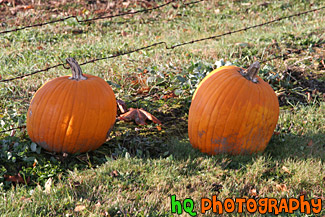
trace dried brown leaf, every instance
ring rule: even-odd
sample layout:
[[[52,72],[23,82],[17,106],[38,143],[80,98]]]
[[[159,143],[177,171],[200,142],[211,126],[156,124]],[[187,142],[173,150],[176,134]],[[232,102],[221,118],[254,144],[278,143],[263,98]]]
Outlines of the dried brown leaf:
[[[86,208],[85,205],[77,205],[74,210],[75,212],[79,212],[85,209]]]
[[[44,187],[45,187],[44,193],[45,192],[46,194],[50,194],[51,192],[52,182],[52,178],[49,178],[46,182]]]
[[[287,186],[286,188],[286,184],[276,184],[276,187],[277,191],[282,191],[280,192],[288,191]]]
[[[127,32],[126,32],[122,30],[121,34],[124,38],[125,37],[128,35]]]
[[[121,100],[118,99],[116,100],[118,108],[121,114],[122,113],[123,114],[127,112],[127,110],[128,110],[125,102]]]
[[[14,183],[22,183],[28,185],[30,181],[30,177],[27,177],[26,182],[25,181],[23,177],[22,177],[20,173],[16,174],[18,175],[9,176],[11,175],[4,175],[5,181],[10,181]]]
[[[313,146],[313,142],[314,141],[310,140],[307,145],[308,146]]]
[[[148,119],[154,122],[154,123],[161,124],[161,123],[156,117],[152,115],[148,112],[142,109],[138,109],[130,108],[130,110],[126,113],[119,116],[119,120],[130,121],[134,120],[138,125],[144,125],[146,124],[146,120]]]
[[[164,95],[162,98],[166,100],[168,99],[177,97],[175,93],[173,92],[174,91],[170,92]]]
[[[281,169],[285,172],[289,174],[291,173],[289,169],[287,167],[283,166],[282,167]]]
[[[161,124],[161,123],[156,117],[152,115],[148,112],[142,109],[139,110],[144,114],[145,114],[146,117],[150,120],[157,124]]]
[[[249,195],[253,197],[255,197],[259,194],[257,194],[257,190],[254,188],[253,188],[249,190]]]
[[[114,177],[118,177],[119,176],[119,172],[117,170],[113,170],[111,173],[111,176]]]
[[[150,87],[143,87],[137,90],[137,94],[141,94],[148,93],[150,91]]]

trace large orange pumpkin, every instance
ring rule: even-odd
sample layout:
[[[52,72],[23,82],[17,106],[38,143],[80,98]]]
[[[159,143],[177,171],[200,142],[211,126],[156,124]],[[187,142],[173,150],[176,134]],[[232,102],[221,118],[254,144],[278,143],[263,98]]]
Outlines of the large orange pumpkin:
[[[27,116],[27,131],[32,141],[37,143],[45,149],[50,151],[72,153],[80,153],[95,150],[105,142],[107,137],[115,122],[117,110],[115,95],[111,87],[102,79],[98,77],[82,73],[81,69],[77,62],[72,58],[68,58],[67,61],[72,71],[72,77],[66,76],[56,78],[46,83],[36,92],[31,101]]]
[[[221,67],[213,71],[202,80],[195,92],[192,101],[189,112],[188,125],[188,130],[190,142],[193,147],[197,148],[201,151],[212,155],[222,153],[235,154],[249,154],[263,151],[266,147],[272,135],[277,123],[279,114],[279,106],[277,97],[270,85],[257,76],[260,66],[259,62],[254,62],[246,71],[242,68],[234,66],[227,66]]]

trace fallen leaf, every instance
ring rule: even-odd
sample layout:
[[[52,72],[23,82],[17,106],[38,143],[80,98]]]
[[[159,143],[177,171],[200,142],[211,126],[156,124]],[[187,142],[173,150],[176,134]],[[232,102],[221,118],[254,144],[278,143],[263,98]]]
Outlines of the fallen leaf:
[[[17,6],[13,8],[9,9],[12,15],[14,15],[19,11],[23,10],[24,11],[29,10],[34,8],[34,6],[32,5],[27,5],[29,6],[24,5],[21,5]]]
[[[111,176],[114,177],[118,177],[119,176],[119,172],[117,170],[113,170],[111,173]]]
[[[34,9],[34,6],[33,5],[29,5],[27,6],[26,6],[22,9],[25,10]]]
[[[137,94],[141,94],[148,93],[150,91],[150,87],[143,87],[139,89],[138,88]]]
[[[16,134],[16,130],[12,130],[10,134],[11,138],[12,137]]]
[[[148,119],[152,121],[157,124],[161,124],[161,122],[155,117],[148,112],[142,109],[143,108],[139,109],[130,108],[130,110],[126,113],[119,116],[118,120],[130,121],[134,120],[138,125],[144,125],[146,124],[146,120]]]
[[[253,188],[249,190],[249,195],[253,197],[256,197],[257,195],[257,190],[254,188]]]
[[[27,198],[23,196],[20,198],[20,201],[26,202],[30,203],[28,202],[32,202],[32,199],[31,198]]]
[[[19,172],[17,175],[12,176],[8,175],[4,175],[5,181],[10,181],[14,183],[22,183],[28,185],[30,181],[30,177],[27,177],[26,182],[24,179]]]
[[[175,93],[173,91],[171,92],[170,92],[162,97],[162,98],[166,100],[170,98],[174,98],[177,97]]]
[[[125,102],[121,100],[118,99],[116,100],[118,108],[121,114],[122,113],[123,114],[127,112],[127,110],[128,110]]]
[[[126,32],[122,30],[121,34],[123,37],[127,36],[127,32]]]
[[[99,200],[95,205],[95,207],[101,207],[101,204]]]
[[[284,166],[283,165],[281,169],[285,172],[289,174],[290,174],[290,170],[286,167]]]
[[[86,208],[85,205],[77,205],[74,210],[75,212],[79,212],[85,209]]]
[[[313,142],[314,141],[310,140],[307,145],[308,146],[312,146],[313,144]]]
[[[281,184],[280,186],[280,184],[276,184],[276,189],[279,191],[283,191],[281,192],[288,191],[286,185],[285,184]]]
[[[50,194],[52,185],[52,178],[50,178],[46,181],[45,186],[45,190],[43,191],[47,194]]]

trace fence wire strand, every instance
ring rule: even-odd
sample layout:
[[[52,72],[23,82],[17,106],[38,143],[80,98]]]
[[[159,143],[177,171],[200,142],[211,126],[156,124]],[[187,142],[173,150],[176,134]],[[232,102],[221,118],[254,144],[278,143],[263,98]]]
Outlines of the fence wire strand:
[[[14,130],[19,130],[24,129],[27,127],[24,125],[17,127],[6,130],[0,131],[0,134],[6,133]]]
[[[136,14],[143,13],[159,9],[164,7],[172,3],[174,3],[179,1],[181,0],[172,0],[165,3],[152,8],[137,10],[138,11],[120,13],[115,15],[105,16],[100,16],[95,18],[82,20],[79,20],[77,16],[70,16],[63,18],[55,20],[37,24],[29,25],[22,27],[10,30],[5,30],[0,32],[0,34],[10,33],[11,32],[15,32],[30,28],[43,26],[46,25],[55,23],[62,22],[66,20],[74,18],[78,23],[83,23],[90,22],[102,19],[109,19],[117,17],[120,17],[128,15],[132,15]],[[199,0],[197,1],[186,3],[181,4],[185,6],[196,4],[204,1],[206,0]]]
[[[227,32],[222,34],[212,36],[193,40],[185,42],[170,46],[169,47],[165,41],[154,43],[150,45],[142,47],[136,49],[123,52],[119,51],[107,57],[97,58],[81,63],[80,65],[84,65],[102,60],[114,58],[121,56],[127,55],[133,53],[155,47],[159,45],[165,45],[165,49],[170,50],[168,49],[173,49],[178,47],[203,41],[220,38],[224,36],[229,35],[240,32],[247,31],[247,30],[255,28],[260,27],[286,19],[303,15],[309,13],[324,9],[325,7],[325,6],[318,8],[286,16],[275,19],[259,24],[250,26],[236,30]],[[4,79],[0,80],[0,83],[5,82],[16,80],[42,72],[48,71],[50,69],[55,68],[60,66],[64,66],[64,64],[63,63],[48,67],[44,69],[38,70],[31,73],[26,74],[19,76],[7,79]],[[283,55],[279,56],[277,56],[270,59],[271,60],[283,57]],[[260,63],[264,63],[268,61],[270,60],[265,60]],[[196,1],[199,2],[203,0],[201,0],[200,1]]]

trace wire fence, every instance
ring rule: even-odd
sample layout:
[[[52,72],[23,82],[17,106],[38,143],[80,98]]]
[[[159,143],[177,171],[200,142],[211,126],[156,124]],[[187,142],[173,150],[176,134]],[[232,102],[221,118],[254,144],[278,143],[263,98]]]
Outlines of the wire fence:
[[[285,16],[268,21],[260,24],[254,25],[228,32],[203,38],[193,40],[169,46],[165,41],[154,43],[150,45],[122,52],[120,51],[116,52],[109,56],[105,57],[92,59],[82,63],[79,65],[85,65],[91,63],[97,62],[97,61],[110,59],[130,54],[151,48],[156,47],[160,45],[164,45],[165,49],[169,50],[182,46],[213,39],[217,39],[232,34],[241,32],[271,24],[282,20],[300,16],[306,14],[320,10],[324,9],[325,7],[325,6],[318,8],[298,13],[293,14],[288,16]],[[42,72],[44,72],[57,67],[62,66],[65,68],[64,63],[60,63],[52,66],[29,73],[15,77],[11,78],[5,79],[0,80],[0,83],[5,82],[7,82],[19,79],[36,74]],[[270,60],[273,59],[272,60],[283,57],[283,55],[279,55],[281,56],[272,57]],[[261,64],[266,62],[270,59],[265,59],[267,60],[261,60]]]
[[[306,14],[324,9],[325,6],[318,8],[298,13],[293,14],[288,16],[285,16],[268,21],[260,24],[254,25],[220,34],[198,39],[193,40],[169,46],[165,41],[154,43],[150,45],[122,52],[119,51],[109,56],[90,60],[80,63],[80,65],[84,65],[102,60],[110,59],[129,54],[156,47],[160,45],[164,45],[167,50],[173,49],[182,46],[213,39],[217,39],[232,34],[241,32],[271,24],[282,20],[300,16]],[[123,16],[129,14],[141,13],[160,8],[177,1],[173,0],[166,3],[156,7],[137,11],[128,13],[120,14],[113,16],[101,17],[80,21],[77,22],[89,22],[94,20],[111,18],[119,16]],[[52,66],[29,73],[19,76],[7,79],[0,80],[0,82],[7,82],[19,79],[39,73],[44,72],[57,67],[62,66],[66,68],[64,63],[60,63]],[[13,30],[8,30],[7,32],[19,31],[20,30],[48,24],[57,22],[61,22],[71,18],[75,16],[71,16],[57,20],[31,26],[28,26]],[[261,60],[260,63],[265,63],[272,60],[285,57],[285,54],[269,58],[265,60]],[[19,129],[23,129],[27,127],[25,125],[13,128],[6,130],[0,131],[0,134],[8,132]],[[189,5],[204,1],[205,0],[201,0],[183,4],[185,5]],[[5,32],[0,32],[1,35]]]
[[[173,3],[179,2],[181,0],[172,0],[165,3],[151,8],[143,9],[131,12],[120,13],[115,15],[106,16],[102,16],[94,18],[89,19],[79,20],[77,16],[68,16],[64,18],[59,19],[46,22],[37,24],[30,25],[10,30],[5,30],[0,32],[0,35],[3,34],[20,31],[22,30],[36,27],[40,27],[45,25],[52,24],[65,21],[73,18],[79,23],[83,23],[90,22],[103,19],[111,19],[116,17],[120,17],[128,15],[133,15],[141,13],[149,12],[151,11],[160,9],[164,7]],[[185,3],[181,1],[183,6],[187,6],[199,3],[204,1],[206,0],[199,0],[197,1],[196,1]]]

